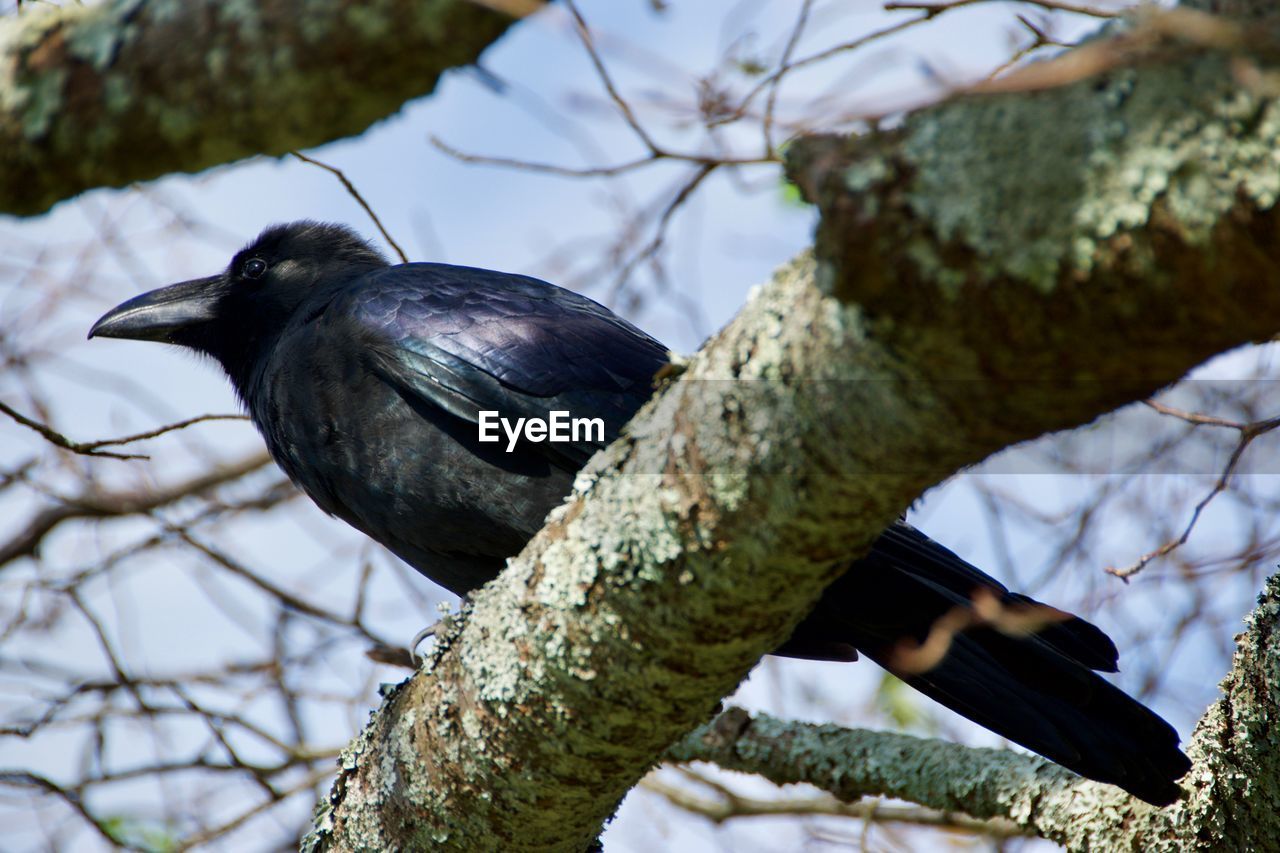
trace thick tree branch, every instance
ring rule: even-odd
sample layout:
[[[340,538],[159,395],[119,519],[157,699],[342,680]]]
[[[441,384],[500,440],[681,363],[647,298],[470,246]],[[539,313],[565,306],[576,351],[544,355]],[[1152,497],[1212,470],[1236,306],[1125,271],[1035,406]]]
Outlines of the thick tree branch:
[[[56,202],[97,186],[118,186],[175,172],[193,172],[258,154],[279,155],[356,134],[399,109],[405,101],[430,92],[444,69],[473,62],[481,51],[502,34],[512,18],[469,0],[338,0],[322,3],[275,0],[231,4],[220,0],[109,0],[96,5],[32,6],[0,22],[0,210],[25,215],[40,213]]]
[[[1130,400],[1141,387],[1160,387],[1190,359],[1197,362],[1244,342],[1273,337],[1269,323],[1280,296],[1280,270],[1273,251],[1277,222],[1273,206],[1280,182],[1272,163],[1280,122],[1273,101],[1237,82],[1245,58],[1198,52],[1179,61],[1117,72],[1060,89],[1015,95],[966,97],[916,115],[899,131],[855,139],[819,136],[793,145],[791,175],[824,212],[818,233],[819,281],[839,299],[861,303],[878,338],[943,394],[967,431],[999,445],[1026,433],[1025,424],[1062,429]],[[1266,318],[1261,325],[1248,318],[1256,305]]]
[[[452,849],[584,849],[627,790],[673,741],[703,721],[763,653],[783,639],[836,572],[926,486],[1013,443],[1079,424],[1174,381],[1210,355],[1280,330],[1280,272],[1274,260],[1279,122],[1272,101],[1236,82],[1242,58],[1198,50],[1068,87],[956,101],[919,114],[893,133],[858,139],[821,138],[793,145],[791,173],[822,209],[816,264],[805,259],[783,270],[581,477],[576,494],[498,580],[483,589],[421,673],[394,692],[347,754],[311,847],[321,849],[448,846]]]

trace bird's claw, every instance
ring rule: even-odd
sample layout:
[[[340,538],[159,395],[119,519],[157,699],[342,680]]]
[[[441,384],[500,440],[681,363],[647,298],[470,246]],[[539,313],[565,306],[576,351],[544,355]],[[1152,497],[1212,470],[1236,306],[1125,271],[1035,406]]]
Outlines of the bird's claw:
[[[420,630],[414,637],[409,648],[410,656],[414,664],[415,668],[419,667],[423,661],[417,650],[419,645],[428,638],[433,636],[443,628],[445,619],[443,618]]]

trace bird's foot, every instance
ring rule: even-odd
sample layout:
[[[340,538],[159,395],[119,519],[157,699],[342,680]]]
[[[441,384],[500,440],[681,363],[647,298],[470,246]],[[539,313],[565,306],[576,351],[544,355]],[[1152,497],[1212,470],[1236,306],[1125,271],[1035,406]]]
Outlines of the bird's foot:
[[[425,640],[433,636],[443,628],[447,617],[442,618],[421,630],[415,635],[409,648],[410,654],[416,668],[420,666],[423,660],[417,650],[419,645]]]
[[[409,648],[410,655],[415,668],[419,667],[423,660],[418,654],[417,650],[419,645],[425,640],[436,635],[444,630],[447,622],[451,615],[451,604],[447,601],[442,601],[437,604],[437,608],[441,615],[439,619],[418,632],[414,637]],[[460,602],[459,613],[467,605],[468,599],[464,597]]]

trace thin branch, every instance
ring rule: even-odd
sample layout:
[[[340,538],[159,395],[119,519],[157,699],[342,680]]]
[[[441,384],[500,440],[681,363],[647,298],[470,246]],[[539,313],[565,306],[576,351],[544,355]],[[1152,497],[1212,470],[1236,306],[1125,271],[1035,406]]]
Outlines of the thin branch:
[[[82,447],[92,450],[103,447],[122,445],[153,438],[203,422],[233,420],[245,421],[249,419],[247,415],[239,414],[208,414],[190,418],[151,430],[119,438],[102,440],[83,444]]]
[[[145,849],[124,841],[103,821],[94,816],[87,808],[78,790],[63,786],[46,777],[25,771],[2,770],[0,774],[0,785],[35,788],[56,796],[63,801],[113,847],[134,851],[141,851]]]
[[[913,0],[894,0],[894,2],[886,2],[883,8],[887,11],[923,11],[931,18],[954,9],[992,2],[992,0],[950,0],[938,3],[920,2]],[[1103,19],[1119,18],[1124,13],[1094,7],[1064,2],[1060,0],[1015,0],[1050,11],[1057,11]]]
[[[1130,67],[1156,56],[1208,50],[1236,51],[1253,43],[1258,50],[1268,50],[1269,35],[1252,32],[1233,20],[1192,9],[1179,8],[1148,11],[1134,18],[1137,24],[1116,36],[1090,41],[1044,62],[1025,65],[1014,73],[955,90],[952,95],[965,94],[1025,93],[1058,88],[1121,67]],[[1259,80],[1241,79],[1241,88],[1266,91],[1266,84]]]
[[[722,795],[717,799],[700,797],[682,789],[651,778],[642,781],[641,787],[662,796],[675,806],[708,819],[718,824],[734,818],[769,816],[828,816],[852,818],[874,823],[899,823],[971,833],[1001,839],[1027,836],[1031,833],[1004,819],[977,820],[966,815],[913,806],[886,806],[876,800],[847,803],[830,796],[776,799],[772,800],[747,797],[690,772],[700,783],[707,784]]]
[[[333,774],[333,770],[328,768],[319,771],[315,771],[293,787],[280,792],[273,798],[268,798],[236,815],[218,826],[204,830],[184,839],[173,848],[176,852],[194,849],[210,842],[235,830],[252,818],[278,805],[283,801],[312,788]]]
[[[1162,414],[1180,419],[1195,426],[1207,425],[1235,429],[1240,433],[1240,437],[1219,477],[1212,488],[1196,505],[1187,524],[1179,536],[1166,542],[1154,550],[1145,554],[1132,564],[1123,568],[1108,567],[1103,571],[1126,582],[1153,561],[1168,555],[1184,545],[1192,534],[1203,512],[1218,495],[1225,491],[1246,449],[1256,438],[1280,427],[1280,417],[1247,423],[1240,423],[1213,416],[1176,409],[1154,401],[1144,401],[1146,405]]]
[[[1190,412],[1165,405],[1153,400],[1147,400],[1142,403],[1160,414],[1179,419],[1196,426],[1204,425],[1224,427],[1233,429],[1243,432],[1248,428],[1247,424],[1197,412]]]
[[[108,662],[116,681],[129,693],[134,697],[140,711],[148,714],[151,710],[150,705],[142,694],[136,682],[125,670],[120,658],[99,619],[87,606],[75,588],[65,589],[64,593],[89,625],[103,655]]]
[[[73,441],[50,427],[21,414],[0,400],[0,411],[19,424],[38,433],[47,441],[58,447],[80,455],[93,456],[125,460],[146,460],[149,456],[134,454],[122,454],[96,449],[107,444],[114,444],[119,442],[111,442],[86,444]]]
[[[396,253],[403,263],[409,263],[407,255],[386,229],[380,219],[353,184],[341,169],[312,158],[297,151],[289,152],[301,161],[314,165],[331,173],[337,178],[352,197],[362,208],[374,223],[383,237]]]
[[[541,10],[545,4],[542,0],[467,0],[472,4],[505,14],[513,18],[520,19],[533,14]]]
[[[448,156],[465,163],[508,168],[565,177],[613,177],[665,160],[682,161],[697,165],[738,166],[777,164],[779,160],[778,156],[746,157],[735,157],[684,153],[660,149],[633,160],[607,166],[593,167],[573,167],[505,157],[472,154],[453,147],[438,137],[432,135],[429,140],[433,146]]]
[[[60,524],[69,520],[119,517],[145,513],[187,497],[197,495],[216,487],[238,479],[266,466],[272,460],[264,451],[167,488],[151,492],[119,491],[92,491],[78,498],[44,510],[29,521],[26,527],[0,546],[0,567],[18,558],[34,555],[44,537]]]
[[[612,177],[655,162],[659,158],[651,153],[637,159],[610,166],[594,167],[570,167],[511,158],[471,154],[457,149],[433,135],[429,139],[432,145],[448,156],[465,163],[503,167],[567,177]]]
[[[974,591],[970,603],[953,607],[933,621],[923,642],[907,636],[895,644],[889,655],[887,668],[896,675],[902,676],[926,672],[939,664],[948,652],[956,636],[972,628],[990,627],[1008,636],[1018,637],[1033,634],[1053,624],[1070,620],[1072,615],[1051,606],[1038,603],[1004,605],[990,589],[980,587]]]
[[[706,178],[716,170],[718,163],[706,163],[696,169],[663,210],[656,223],[654,236],[638,251],[618,269],[610,295],[610,299],[616,298],[623,289],[637,267],[656,256],[664,244],[668,227],[675,214],[687,201]]]
[[[778,92],[783,78],[780,74],[771,81],[762,123],[762,132],[765,152],[772,152],[776,149],[772,140],[772,135]],[[779,61],[779,68],[787,67],[807,24],[812,8],[813,0],[804,0],[801,8]]]
[[[841,43],[790,63],[781,65],[763,78],[742,98],[735,109],[713,123],[715,125],[727,124],[742,118],[746,114],[751,102],[762,93],[792,71],[827,59],[833,56],[862,48],[873,42],[895,35],[930,20],[934,16],[922,14],[914,18],[891,25],[847,42]]]
[[[1018,20],[1032,35],[1032,41],[1018,50],[987,75],[986,79],[993,79],[1019,63],[1029,55],[1045,47],[1069,47],[1072,46],[1052,38],[1040,27],[1022,15],[1016,15]]]
[[[655,153],[661,149],[653,140],[634,114],[628,102],[620,95],[597,50],[586,22],[573,0],[566,0],[565,5],[573,18],[581,41],[610,98],[626,122],[650,151]]]
[[[304,600],[271,582],[228,555],[197,539],[185,528],[171,527],[170,532],[216,563],[280,602],[283,606],[306,615],[341,627],[353,629],[377,647],[394,647],[390,642],[374,634],[359,621],[345,617]]]

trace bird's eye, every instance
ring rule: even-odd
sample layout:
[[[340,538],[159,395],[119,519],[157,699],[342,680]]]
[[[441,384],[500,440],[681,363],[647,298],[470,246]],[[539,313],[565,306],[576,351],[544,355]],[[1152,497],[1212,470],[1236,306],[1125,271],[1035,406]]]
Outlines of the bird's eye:
[[[264,275],[268,268],[267,263],[261,259],[257,258],[251,258],[244,263],[242,270],[243,277],[250,279],[256,279]]]

